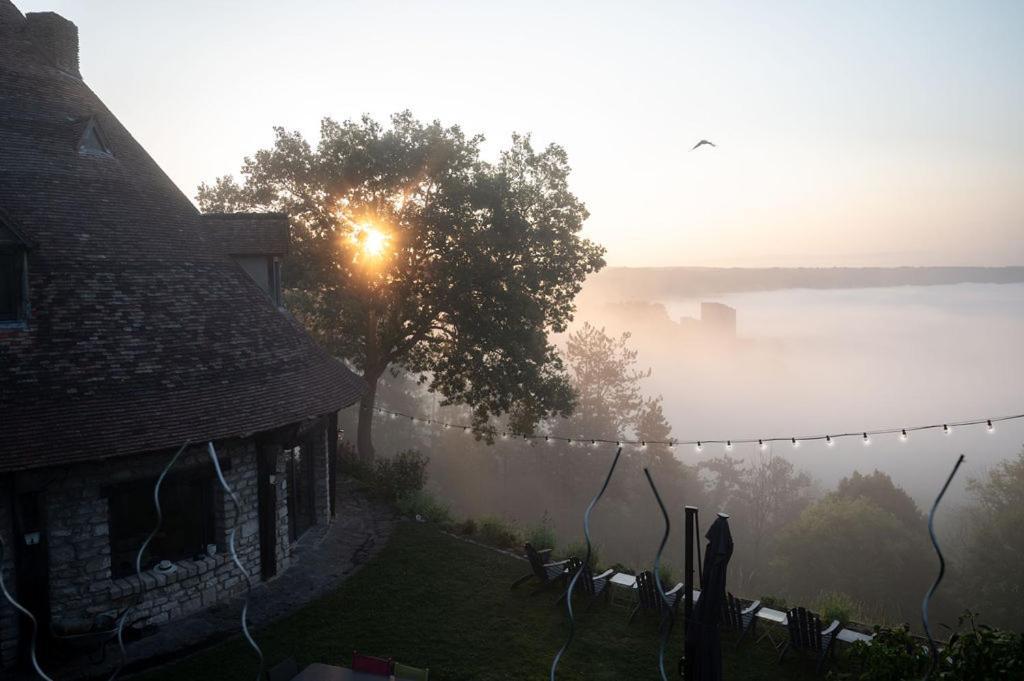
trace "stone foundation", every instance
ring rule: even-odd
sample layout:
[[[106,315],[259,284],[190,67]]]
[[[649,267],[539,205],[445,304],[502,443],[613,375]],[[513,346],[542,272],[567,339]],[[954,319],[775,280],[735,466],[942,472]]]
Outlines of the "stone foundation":
[[[84,630],[113,618],[131,608],[130,622],[135,625],[162,625],[244,592],[247,582],[230,558],[228,550],[229,531],[235,526],[235,547],[240,560],[256,583],[261,579],[256,437],[216,444],[225,479],[241,503],[237,519],[234,504],[212,475],[215,553],[174,562],[174,572],[143,571],[141,580],[135,575],[113,578],[111,568],[109,495],[117,493],[117,484],[156,478],[175,452],[167,452],[125,457],[70,467],[64,471],[43,470],[17,474],[17,489],[45,488],[46,541],[48,545],[51,616],[55,625],[70,630]],[[272,447],[277,454],[273,487],[276,491],[275,526],[275,561],[278,575],[291,563],[286,458],[281,445],[262,442],[259,447]],[[316,524],[330,523],[325,419],[319,419],[314,431],[303,439],[315,466],[314,510]],[[0,604],[0,668],[10,667],[16,659],[18,616],[4,600]],[[0,494],[0,531],[9,545],[3,567],[7,586],[14,591],[12,495]],[[171,473],[210,465],[205,445],[193,447],[180,457]]]
[[[8,589],[14,590],[14,571],[13,550],[14,544],[12,510],[11,479],[0,479],[0,534],[3,538],[5,545],[4,555],[0,563],[0,572]],[[16,611],[4,598],[0,597],[0,670],[13,666],[17,653],[18,616]]]

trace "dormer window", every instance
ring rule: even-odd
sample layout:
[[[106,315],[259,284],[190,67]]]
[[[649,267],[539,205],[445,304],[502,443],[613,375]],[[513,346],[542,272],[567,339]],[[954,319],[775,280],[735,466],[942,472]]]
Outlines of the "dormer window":
[[[231,257],[267,295],[276,307],[283,307],[281,263],[288,252],[289,242],[289,227],[287,215],[277,213],[214,213],[202,215],[212,245],[226,255]]]
[[[79,154],[85,155],[102,156],[111,157],[112,155],[105,141],[104,136],[99,126],[94,117],[90,117],[86,122],[84,130],[79,140],[78,147]]]
[[[27,243],[0,217],[0,327],[23,324],[28,317]]]

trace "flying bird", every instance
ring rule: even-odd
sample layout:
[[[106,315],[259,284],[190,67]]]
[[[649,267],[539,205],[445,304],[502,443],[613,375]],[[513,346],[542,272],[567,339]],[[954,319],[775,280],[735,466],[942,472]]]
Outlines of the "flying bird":
[[[714,147],[718,146],[706,139],[702,139],[692,147],[691,151],[695,150],[700,147],[704,145],[708,145]]]

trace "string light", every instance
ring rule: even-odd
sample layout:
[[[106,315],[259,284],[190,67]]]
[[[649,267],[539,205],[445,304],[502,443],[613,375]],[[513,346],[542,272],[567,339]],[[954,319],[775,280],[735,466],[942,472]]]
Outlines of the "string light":
[[[1024,419],[1024,413],[1006,416],[974,420],[949,421],[932,425],[926,425],[889,429],[872,429],[830,434],[783,437],[763,437],[751,439],[735,438],[708,440],[683,440],[673,439],[666,441],[642,440],[613,440],[581,436],[574,438],[546,435],[523,435],[523,441],[539,440],[543,438],[544,442],[561,441],[571,444],[582,444],[588,440],[595,447],[601,444],[632,445],[643,448],[649,445],[665,445],[673,449],[678,444],[693,445],[696,452],[702,452],[705,444],[711,443],[724,445],[727,450],[738,444],[756,443],[762,450],[766,450],[770,443],[789,441],[794,447],[798,447],[801,441],[824,440],[827,446],[834,446],[836,439],[860,436],[864,445],[870,445],[873,436],[894,434],[902,441],[908,441],[910,432],[915,431],[942,429],[944,434],[950,435],[955,427],[964,427],[978,425],[984,425],[989,433],[994,432],[996,422]],[[412,423],[419,424],[437,425],[446,428],[461,428],[466,432],[473,432],[473,427],[467,424],[446,422],[433,419],[426,419],[407,414],[374,406],[373,410],[390,418],[408,418]],[[507,431],[502,433],[502,438],[506,440],[509,436]]]

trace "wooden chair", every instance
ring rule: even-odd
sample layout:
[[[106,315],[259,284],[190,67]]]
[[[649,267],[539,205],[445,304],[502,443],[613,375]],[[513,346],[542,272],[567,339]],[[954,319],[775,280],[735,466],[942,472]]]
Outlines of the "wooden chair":
[[[510,588],[514,589],[521,584],[535,577],[545,586],[563,580],[569,560],[548,562],[553,549],[536,550],[528,541],[524,546],[525,555],[531,566],[531,572],[515,581]]]
[[[742,602],[734,597],[731,592],[727,592],[727,597],[723,607],[723,625],[739,633],[736,643],[737,647],[748,632],[753,633],[756,627],[757,619],[756,615],[761,608],[761,601],[755,601],[748,606],[744,607]]]
[[[616,572],[610,569],[595,577],[590,566],[584,566],[577,583],[577,587],[584,593],[590,596],[591,600],[588,609],[593,606],[599,596],[603,595],[607,598],[610,593],[609,585],[611,576]],[[565,579],[567,583],[583,563],[578,557],[571,557],[568,562]],[[565,597],[564,592],[557,602],[562,602]]]
[[[826,629],[822,629],[820,617],[802,607],[798,607],[787,611],[787,624],[789,639],[781,651],[778,661],[780,664],[790,649],[806,652],[817,657],[816,672],[821,673],[825,666],[840,628],[839,620],[834,620]]]
[[[658,593],[653,573],[645,571],[636,576],[638,602],[629,616],[630,624],[640,610],[660,614],[666,605]],[[683,584],[679,583],[665,593],[668,607],[673,610],[677,609],[681,596]]]
[[[271,668],[267,673],[267,681],[291,681],[294,677],[298,675],[299,671],[297,663],[294,658],[288,658]]]
[[[396,681],[428,681],[429,673],[429,669],[421,669],[405,665],[399,663],[395,663],[393,672]]]
[[[353,652],[353,656],[351,669],[355,672],[360,672],[364,674],[385,677],[390,677],[392,673],[393,663],[393,659],[375,657]]]

